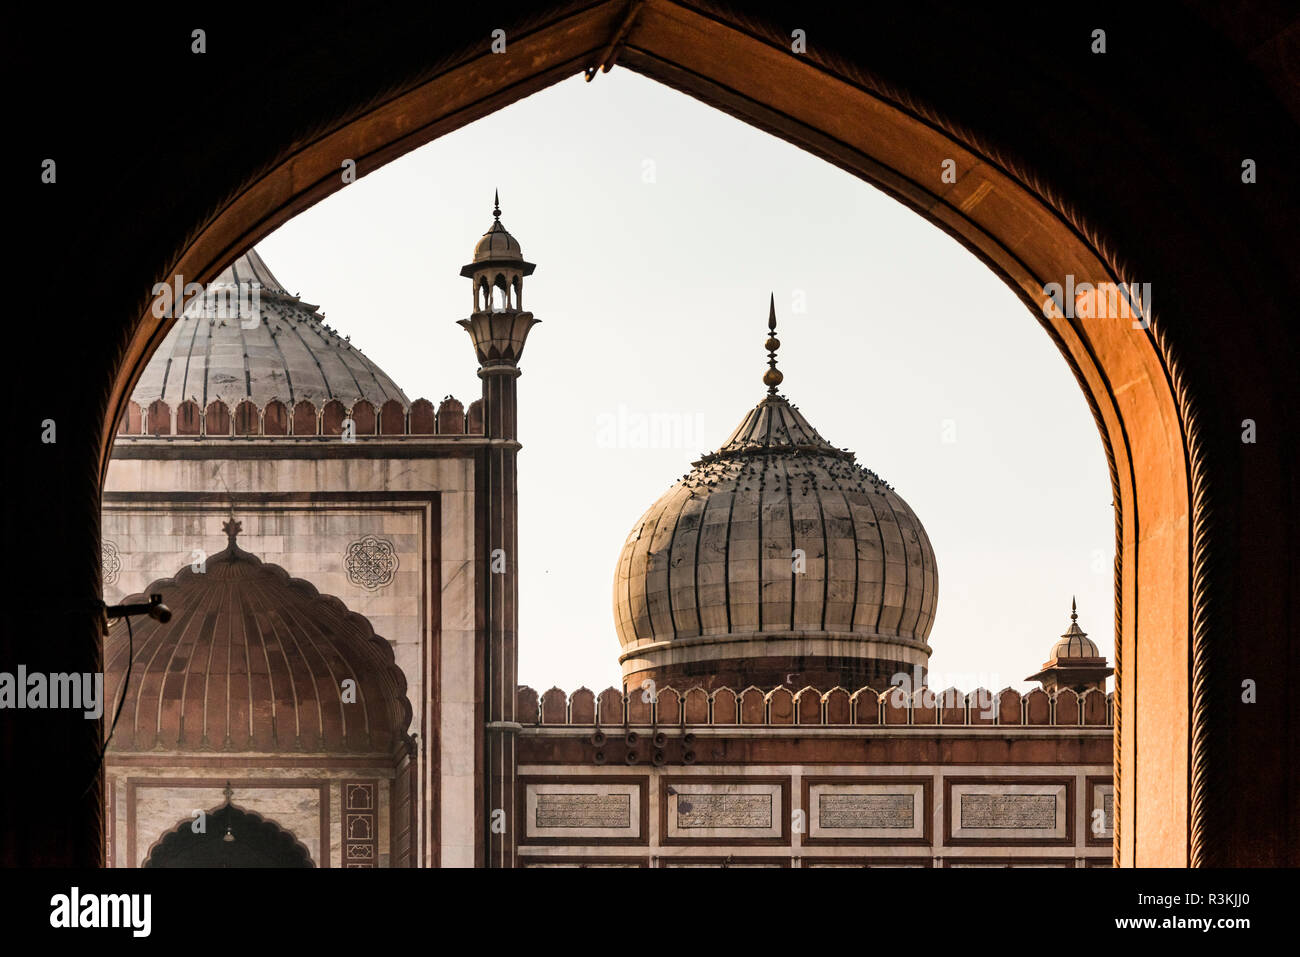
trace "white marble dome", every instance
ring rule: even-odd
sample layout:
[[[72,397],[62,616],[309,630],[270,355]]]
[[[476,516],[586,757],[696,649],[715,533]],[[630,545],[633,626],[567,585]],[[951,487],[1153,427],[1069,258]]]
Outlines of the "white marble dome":
[[[317,307],[287,292],[255,250],[250,250],[229,266],[190,303],[159,346],[143,372],[131,398],[143,408],[159,398],[174,408],[185,400],[194,400],[204,407],[219,398],[231,408],[248,398],[261,408],[275,398],[291,407],[305,399],[318,406],[334,398],[350,408],[356,399],[367,399],[376,409],[392,398],[407,407],[409,400],[392,379],[349,342],[348,338],[327,325]],[[252,315],[252,285],[257,284],[257,316]]]
[[[661,684],[860,686],[869,683],[881,686],[900,670],[925,672],[937,596],[937,564],[923,525],[904,500],[874,473],[856,464],[854,454],[828,444],[784,396],[769,394],[749,413],[720,450],[705,456],[636,521],[617,561],[613,603],[625,682],[636,685],[649,676]]]

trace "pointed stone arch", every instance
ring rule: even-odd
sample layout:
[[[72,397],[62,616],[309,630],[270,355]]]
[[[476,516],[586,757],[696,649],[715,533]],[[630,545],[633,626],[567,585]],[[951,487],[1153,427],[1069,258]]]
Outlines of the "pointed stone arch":
[[[307,847],[291,832],[272,820],[228,801],[207,813],[203,831],[196,834],[194,827],[195,817],[186,817],[157,839],[150,847],[141,866],[145,868],[219,868],[223,867],[258,868],[311,868],[316,866]]]
[[[1255,476],[1235,478],[1236,463],[1223,458],[1223,424],[1241,412],[1233,402],[1214,409],[1215,474],[1230,487],[1227,508],[1212,509],[1206,434],[1166,324],[1158,311],[1141,331],[1049,315],[1039,320],[1069,363],[1095,414],[1110,460],[1117,516],[1116,629],[1117,844],[1121,864],[1203,863],[1211,838],[1221,861],[1268,857],[1262,841],[1231,842],[1237,807],[1262,807],[1232,785],[1249,769],[1233,732],[1261,739],[1258,726],[1239,716],[1210,715],[1209,701],[1222,701],[1247,654],[1213,614],[1243,613],[1255,623],[1283,622],[1295,598],[1266,596],[1250,611],[1248,572],[1265,564],[1239,547],[1264,526],[1245,504],[1249,486],[1277,501],[1293,451],[1273,451]],[[642,72],[784,138],[884,189],[967,246],[1037,310],[1043,286],[1069,275],[1116,281],[1134,278],[1123,253],[1089,216],[1013,152],[1033,135],[1010,136],[997,107],[953,120],[921,97],[871,73],[869,46],[837,37],[830,52],[790,56],[789,35],[764,17],[648,0],[620,52],[620,65]],[[241,250],[340,186],[338,156],[356,157],[362,175],[435,138],[584,69],[606,47],[626,9],[613,0],[582,7],[502,14],[519,20],[508,57],[494,57],[451,31],[451,54],[407,71],[405,81],[381,89],[359,84],[355,102],[326,115],[310,132],[288,127],[279,138],[248,138],[233,187],[221,180],[195,194],[196,213],[176,217],[169,277],[208,281]],[[98,454],[101,485],[115,428],[135,380],[168,322],[143,315],[125,334],[109,390],[94,400],[107,407]],[[1250,243],[1180,236],[1172,247],[1244,264]],[[1257,792],[1275,796],[1294,775],[1293,758],[1278,754]],[[1227,283],[1212,281],[1208,267],[1201,299],[1225,306]],[[1254,352],[1235,346],[1224,380],[1246,368]],[[1277,324],[1262,294],[1240,294],[1268,315],[1270,337]],[[1267,397],[1267,383],[1212,394]],[[1297,719],[1263,703],[1255,711],[1281,719],[1290,733]],[[1135,719],[1139,695],[1160,717],[1140,724]],[[946,184],[937,171],[950,159],[958,176]],[[1280,275],[1270,258],[1249,276]],[[1078,92],[1062,91],[1064,105],[1085,106]],[[1255,213],[1244,213],[1237,229],[1261,221]],[[1171,155],[1174,137],[1162,133],[1158,143]],[[1139,604],[1138,581],[1153,583]],[[1236,280],[1238,289],[1268,284]],[[1295,820],[1275,811],[1268,821]]]

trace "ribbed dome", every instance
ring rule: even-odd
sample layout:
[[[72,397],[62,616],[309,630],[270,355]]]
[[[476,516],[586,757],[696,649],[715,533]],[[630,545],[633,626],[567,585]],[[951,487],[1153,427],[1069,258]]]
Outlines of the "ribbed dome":
[[[134,620],[134,665],[110,750],[117,752],[165,750],[282,753],[359,753],[392,755],[404,739],[412,716],[405,680],[387,640],[375,635],[366,618],[349,611],[339,599],[320,595],[314,586],[240,549],[233,543],[207,561],[204,573],[185,566],[175,578],[151,583],[147,593],[160,593],[174,615],[166,625],[147,617]],[[127,669],[128,630],[119,622],[105,642],[106,731]],[[343,701],[342,681],[355,680],[355,703]]]
[[[853,453],[830,446],[785,397],[771,394],[758,403],[719,450],[704,457],[641,517],[622,549],[616,570],[614,604],[625,681],[634,684],[651,675],[658,681],[773,685],[793,682],[883,686],[894,673],[926,665],[937,594],[937,565],[925,530],[906,502],[874,473],[855,464]]]
[[[255,251],[248,251],[207,286],[203,297],[190,304],[160,345],[144,371],[132,397],[143,409],[160,397],[172,407],[189,398],[204,406],[220,397],[231,409],[247,397],[260,407],[275,398],[291,406],[304,399],[318,406],[334,398],[349,406],[362,397],[378,408],[391,398],[409,406],[407,398],[390,377],[324,322],[318,308],[287,292]],[[251,315],[251,283],[260,283],[258,316]],[[237,302],[242,295],[246,305],[241,311]]]
[[[505,228],[498,219],[476,244],[473,259],[475,263],[503,260],[522,260],[522,251],[519,243]]]
[[[1052,658],[1057,660],[1079,658],[1097,658],[1100,654],[1098,647],[1077,624],[1077,608],[1072,601],[1071,622],[1067,630],[1055,644],[1052,650]]]

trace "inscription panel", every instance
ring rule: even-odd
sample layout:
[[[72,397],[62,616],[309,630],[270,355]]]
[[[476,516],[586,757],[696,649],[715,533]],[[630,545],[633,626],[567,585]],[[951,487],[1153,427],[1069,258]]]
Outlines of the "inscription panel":
[[[789,841],[789,778],[713,778],[665,777],[661,779],[660,810],[661,841],[665,844],[682,843],[738,844],[783,844]]]
[[[565,828],[628,829],[632,827],[632,795],[628,793],[600,793],[544,792],[537,794],[534,821],[538,828]]]
[[[986,779],[944,778],[948,801],[945,823],[949,843],[1060,844],[1073,843],[1073,813],[1072,779],[1054,778]]]
[[[926,857],[803,857],[800,866],[804,868],[870,868],[874,869],[881,868],[907,869],[928,868],[932,866],[932,858]]]
[[[607,843],[626,844],[643,844],[647,842],[646,815],[646,779],[642,777],[574,780],[521,777],[519,816],[523,824],[521,843],[590,845]]]
[[[664,868],[790,868],[790,861],[788,857],[777,858],[744,856],[714,857],[662,856],[659,860],[659,867]]]
[[[960,828],[965,829],[979,828],[994,829],[1055,829],[1057,822],[1057,802],[1054,794],[965,793],[960,795]]]
[[[945,867],[952,868],[1074,868],[1073,859],[1014,858],[997,859],[985,858],[949,858],[945,863]]]
[[[1087,844],[1095,846],[1113,845],[1114,837],[1114,790],[1112,778],[1108,776],[1088,776],[1087,781],[1087,798],[1085,822]]]
[[[645,868],[649,865],[645,858],[614,857],[593,855],[581,857],[543,855],[521,856],[518,865],[525,868]]]
[[[807,814],[807,833],[804,844],[930,844],[930,779],[915,777],[864,777],[804,778],[803,804]]]
[[[848,793],[844,794],[821,794],[818,800],[818,823],[824,829],[889,829],[912,828],[915,824],[915,803],[912,795],[903,793],[863,794]]]
[[[769,829],[773,826],[775,795],[770,793],[756,794],[716,794],[696,793],[678,797],[676,823],[678,829]]]

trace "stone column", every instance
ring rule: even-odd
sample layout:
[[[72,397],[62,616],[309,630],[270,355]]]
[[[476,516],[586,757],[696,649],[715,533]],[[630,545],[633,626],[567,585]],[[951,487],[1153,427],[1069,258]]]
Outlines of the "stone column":
[[[479,375],[483,383],[484,431],[490,441],[484,457],[486,502],[475,502],[475,509],[486,513],[487,567],[481,570],[486,582],[485,628],[479,637],[483,667],[484,762],[483,778],[484,864],[490,867],[515,867],[517,844],[515,810],[516,734],[520,727],[515,711],[518,654],[517,473],[517,379],[520,374],[517,363],[529,331],[538,321],[531,313],[511,310],[500,312],[477,312],[459,323],[471,335],[480,364]]]

